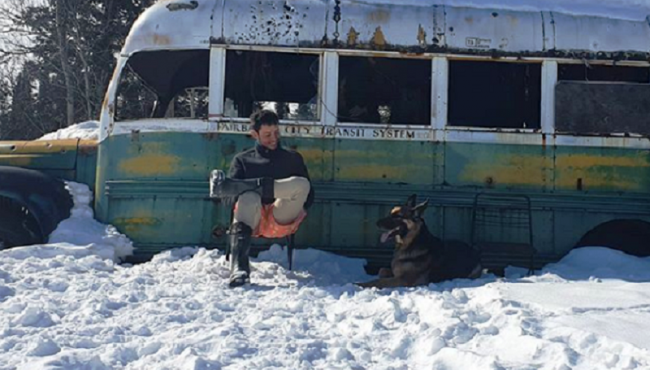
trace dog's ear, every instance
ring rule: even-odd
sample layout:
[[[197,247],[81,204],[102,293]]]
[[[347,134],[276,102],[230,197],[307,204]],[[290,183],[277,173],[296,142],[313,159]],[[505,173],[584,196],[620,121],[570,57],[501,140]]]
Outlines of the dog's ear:
[[[429,200],[428,198],[427,200],[422,203],[415,206],[413,210],[414,214],[418,217],[421,217],[424,212],[428,206]]]
[[[416,206],[417,196],[416,194],[412,194],[408,199],[405,205],[410,209],[412,209]]]

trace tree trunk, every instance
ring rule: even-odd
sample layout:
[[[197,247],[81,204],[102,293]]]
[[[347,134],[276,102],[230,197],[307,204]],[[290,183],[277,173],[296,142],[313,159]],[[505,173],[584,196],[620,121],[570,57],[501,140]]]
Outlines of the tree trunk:
[[[74,90],[72,84],[72,79],[68,57],[68,44],[66,37],[65,27],[62,14],[64,2],[64,0],[56,0],[55,13],[56,30],[59,44],[59,53],[61,61],[61,68],[64,75],[66,94],[66,126],[69,126],[73,124],[75,119],[74,114],[75,107],[74,100]]]

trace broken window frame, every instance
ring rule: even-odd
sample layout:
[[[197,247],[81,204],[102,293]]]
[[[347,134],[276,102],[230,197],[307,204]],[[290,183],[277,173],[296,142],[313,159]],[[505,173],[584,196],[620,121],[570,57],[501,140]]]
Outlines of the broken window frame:
[[[445,130],[454,131],[502,132],[517,133],[541,133],[544,128],[544,115],[543,111],[544,97],[545,80],[544,69],[545,60],[530,59],[522,60],[507,59],[499,60],[495,60],[484,58],[476,58],[466,57],[450,56],[447,58],[449,65],[446,75],[447,81],[447,94],[446,101],[447,111],[445,123]],[[464,124],[451,124],[452,106],[452,95],[451,91],[453,82],[452,79],[452,64],[457,62],[466,63],[480,63],[484,64],[491,63],[499,63],[503,65],[528,65],[538,67],[539,81],[537,84],[537,91],[536,96],[533,96],[534,101],[531,106],[537,110],[537,121],[534,127],[518,127],[496,126],[475,126]]]
[[[276,54],[294,54],[302,56],[310,56],[315,57],[318,64],[316,96],[312,97],[317,101],[312,105],[316,111],[315,117],[311,120],[303,119],[291,119],[281,118],[279,123],[290,125],[299,125],[314,126],[321,125],[323,118],[322,105],[324,86],[325,82],[323,77],[324,53],[318,50],[300,50],[292,48],[281,48],[261,47],[255,48],[236,46],[231,46],[227,47],[213,47],[212,50],[213,55],[211,63],[213,70],[217,70],[218,75],[214,73],[211,82],[211,88],[212,92],[211,105],[209,117],[213,120],[242,123],[249,123],[250,117],[239,117],[231,116],[226,114],[226,105],[227,101],[226,90],[227,69],[228,57],[228,52],[252,52]],[[218,94],[214,91],[218,89]],[[276,107],[271,107],[274,111]]]
[[[203,49],[184,49],[182,50],[166,50],[144,51],[135,53],[128,58],[117,79],[117,86],[114,97],[116,110],[114,120],[116,124],[139,122],[150,120],[195,120],[203,122],[207,121],[209,113],[209,105],[206,109],[206,116],[198,117],[169,117],[168,113],[178,97],[186,91],[192,89],[200,89],[209,92],[206,101],[210,101],[210,55],[208,51]],[[154,95],[152,110],[147,116],[119,119],[120,103],[120,95],[122,88],[122,83],[127,76],[132,76],[140,82],[142,92]],[[183,62],[174,70],[173,75],[157,71],[163,76],[168,76],[169,80],[157,80],[151,76],[152,80],[145,79],[133,66],[131,62],[144,57],[141,67],[143,73],[146,66],[150,65],[149,61],[154,60],[158,63],[165,61],[171,65],[174,60],[168,56],[172,54]],[[172,84],[174,78],[182,71],[189,72],[196,81],[189,80],[191,82],[196,82],[200,80],[201,83],[182,86],[182,83],[176,85]],[[164,86],[164,82],[170,83],[168,88],[177,90],[173,95],[165,96],[154,85]],[[199,63],[206,68],[198,74],[194,65],[185,65],[189,63]],[[161,98],[168,99],[165,107],[161,107]],[[205,79],[199,74],[206,72]],[[152,68],[146,73],[151,73],[156,68]],[[179,81],[188,81],[188,79],[180,78]],[[182,53],[187,55],[184,59]]]
[[[157,104],[159,104],[158,97],[156,91],[143,80],[141,76],[137,74],[127,60],[125,65],[117,79],[117,86],[114,97],[115,111],[113,117],[113,121],[118,124],[125,122],[131,122],[150,119],[155,109]],[[123,84],[127,78],[133,78],[132,82],[136,82],[140,84],[140,90],[139,94],[142,98],[143,95],[149,95],[153,100],[151,108],[147,116],[139,117],[135,117],[121,118],[121,114],[124,109],[123,100],[121,95],[123,92],[125,87]],[[146,96],[144,100],[148,100]]]

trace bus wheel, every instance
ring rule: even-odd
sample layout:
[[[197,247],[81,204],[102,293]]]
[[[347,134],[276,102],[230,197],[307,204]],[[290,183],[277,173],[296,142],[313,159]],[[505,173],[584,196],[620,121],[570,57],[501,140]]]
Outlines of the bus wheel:
[[[585,234],[576,245],[575,248],[589,246],[601,246],[619,250],[628,254],[643,257],[650,256],[650,223],[642,220],[632,219],[625,219],[606,222],[597,226]]]
[[[2,250],[17,246],[37,244],[42,242],[42,238],[38,230],[38,226],[35,219],[31,216],[27,210],[17,204],[1,199],[0,202],[0,250]]]

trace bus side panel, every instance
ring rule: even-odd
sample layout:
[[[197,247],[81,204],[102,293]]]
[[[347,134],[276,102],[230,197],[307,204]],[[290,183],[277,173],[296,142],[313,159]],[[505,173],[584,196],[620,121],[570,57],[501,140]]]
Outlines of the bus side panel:
[[[553,179],[552,175],[553,161],[552,151],[545,146],[472,143],[466,143],[446,142],[445,147],[445,179],[449,186],[463,188],[511,190],[515,189],[539,191],[547,191],[553,188]]]
[[[567,191],[607,192],[626,193],[641,193],[650,194],[650,151],[646,150],[618,148],[596,147],[581,147],[557,146],[555,159],[556,173],[555,190]]]
[[[428,142],[403,141],[365,140],[345,140],[337,139],[335,147],[335,181],[349,181],[391,183],[403,183],[421,185],[430,187],[439,184],[436,180],[441,169],[436,166],[436,157],[440,155],[438,146]]]
[[[299,152],[305,161],[313,185],[319,183],[332,183],[334,175],[334,139],[315,139],[283,137],[282,142],[285,148]],[[315,202],[308,212],[308,216],[301,226],[297,236],[297,243],[301,246],[317,247],[324,248],[333,244],[331,230],[337,216],[331,202],[327,201],[329,196],[327,190],[320,188],[315,188],[316,194]]]
[[[211,233],[213,225],[227,225],[231,211],[223,206],[216,206],[208,197],[209,187],[208,183],[209,171],[218,168],[227,170],[233,156],[251,143],[244,135],[232,135],[219,140],[217,135],[189,133],[170,133],[146,133],[112,136],[100,144],[99,153],[98,182],[96,189],[96,210],[98,219],[114,225],[132,239],[136,245],[146,245],[161,249],[172,246],[212,244]]]

